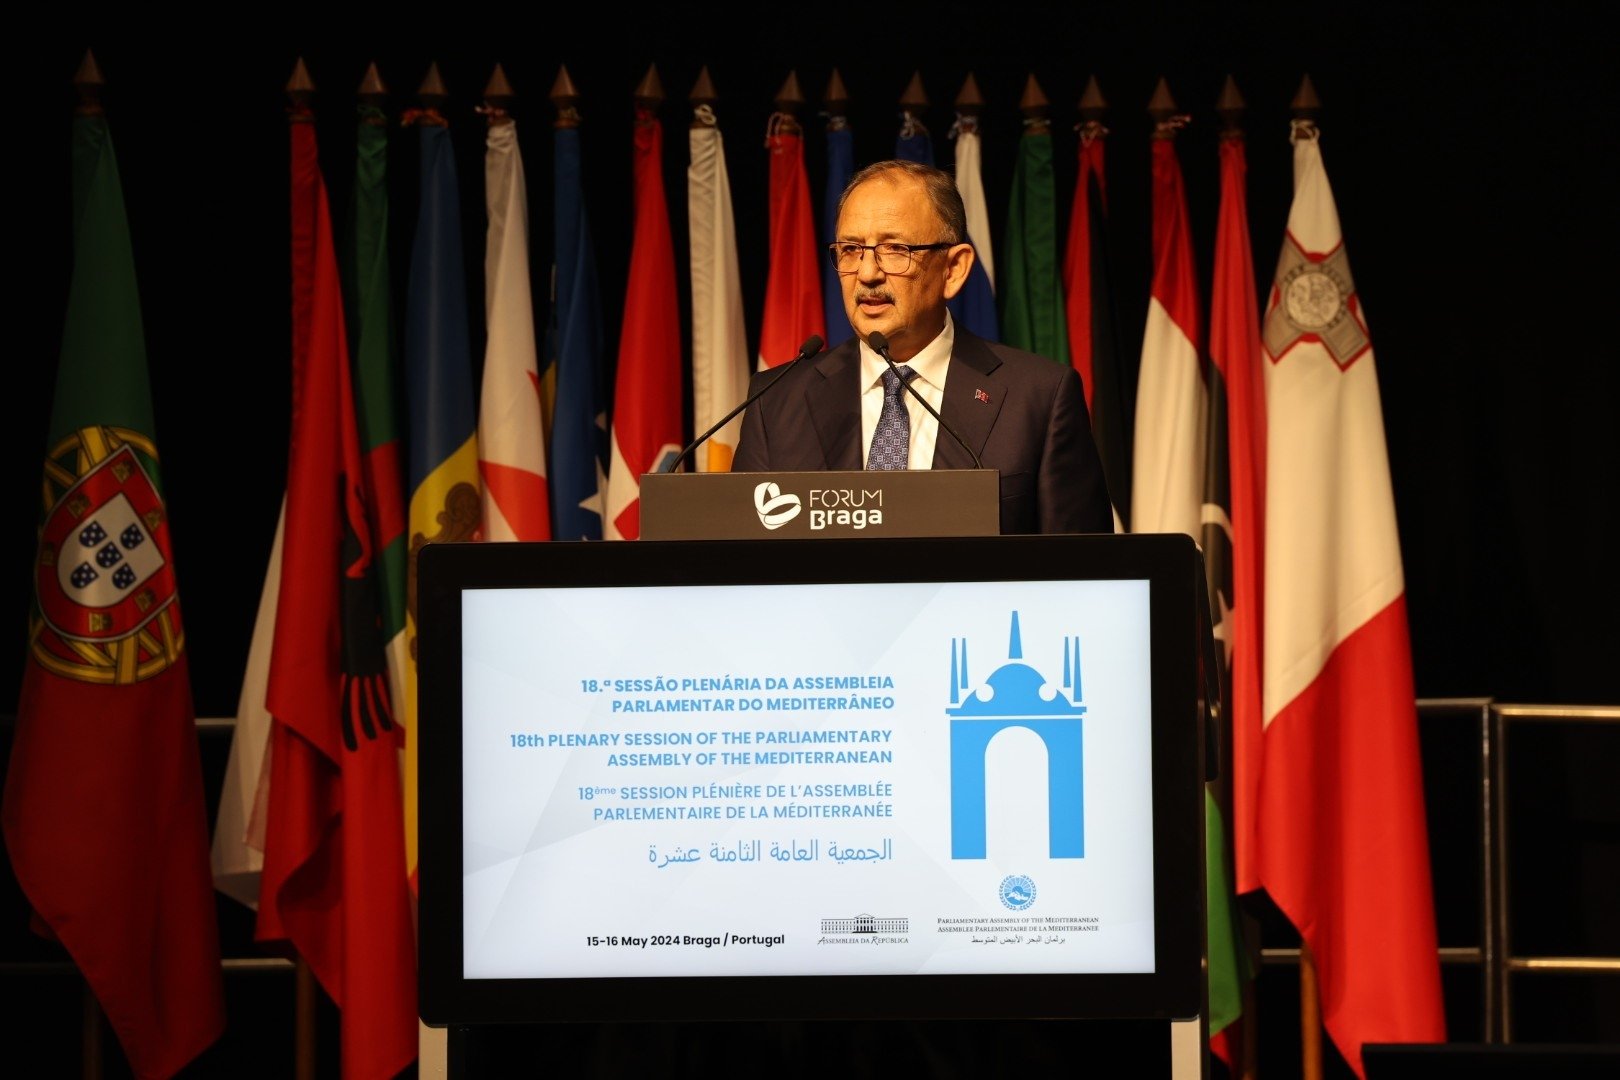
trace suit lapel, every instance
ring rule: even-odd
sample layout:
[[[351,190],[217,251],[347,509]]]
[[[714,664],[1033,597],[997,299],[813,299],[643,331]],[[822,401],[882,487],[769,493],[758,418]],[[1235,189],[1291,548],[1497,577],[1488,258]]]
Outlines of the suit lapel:
[[[940,416],[981,456],[990,433],[1003,405],[1003,387],[993,375],[1000,362],[982,340],[968,333],[958,325],[947,375]],[[932,469],[973,469],[973,460],[948,432],[941,430],[936,439]]]
[[[819,359],[805,394],[806,403],[828,468],[835,470],[859,470],[861,466],[858,344],[852,339]]]

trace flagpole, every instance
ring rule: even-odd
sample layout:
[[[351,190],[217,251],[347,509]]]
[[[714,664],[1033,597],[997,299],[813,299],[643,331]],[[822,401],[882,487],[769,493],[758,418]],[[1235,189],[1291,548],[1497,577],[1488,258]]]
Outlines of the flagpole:
[[[81,1050],[81,1074],[84,1080],[101,1080],[103,1074],[105,1015],[90,983],[81,974],[82,998]],[[73,85],[78,99],[75,111],[78,116],[98,116],[103,114],[100,95],[104,82],[91,50],[87,50],[74,78]]]
[[[1307,944],[1302,940],[1300,954],[1301,1035],[1303,1080],[1322,1080],[1322,1020],[1319,981],[1313,955]],[[1304,74],[1300,88],[1291,102],[1292,115],[1297,120],[1315,121],[1320,115],[1320,103],[1308,74]]]
[[[1233,1057],[1232,1070],[1238,1080],[1256,1080],[1258,1049],[1257,997],[1255,992],[1256,974],[1259,970],[1258,944],[1261,935],[1258,920],[1240,900],[1234,876],[1230,883],[1232,890],[1229,899],[1234,909],[1238,967],[1241,979],[1241,1011],[1236,1026],[1237,1041],[1227,1043]],[[1231,689],[1236,676],[1229,666],[1224,699],[1226,703],[1220,755],[1224,766],[1219,780],[1220,804],[1226,819],[1228,838],[1234,836],[1234,777],[1230,763],[1235,760],[1233,727],[1235,711]],[[1220,140],[1243,142],[1242,116],[1247,105],[1229,73],[1214,107],[1222,122]],[[1231,399],[1229,390],[1225,409],[1228,415],[1223,438],[1229,438]],[[1235,856],[1230,838],[1228,850],[1222,857]],[[1248,362],[1248,356],[1226,362]],[[1240,513],[1235,506],[1228,506],[1234,515]],[[1229,376],[1226,383],[1229,388],[1233,381]],[[1215,313],[1212,309],[1212,333]],[[1235,873],[1235,864],[1228,867]]]
[[[316,1080],[316,1009],[317,1005],[316,984],[311,968],[303,958],[299,957],[295,962],[295,1001],[294,1005],[295,1029],[295,1080]]]
[[[82,987],[82,1022],[81,1047],[82,1059],[81,1072],[82,1080],[102,1080],[103,1074],[105,1020],[103,1011],[89,983],[81,979]]]
[[[1322,1069],[1321,1020],[1318,976],[1311,951],[1302,941],[1300,952],[1300,1005],[1302,1068],[1303,1080],[1322,1080]]]
[[[316,1016],[315,980],[311,969],[303,957],[295,954],[294,1049],[295,1080],[315,1080],[316,1040],[315,1036]],[[293,124],[314,122],[311,111],[315,88],[303,59],[299,57],[285,89],[290,102],[289,119]]]

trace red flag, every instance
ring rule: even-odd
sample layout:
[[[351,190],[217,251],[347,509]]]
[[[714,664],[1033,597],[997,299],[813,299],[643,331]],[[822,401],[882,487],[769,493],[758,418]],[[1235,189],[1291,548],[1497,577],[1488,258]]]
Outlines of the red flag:
[[[637,107],[634,131],[634,233],[617,368],[604,533],[609,540],[639,538],[639,477],[644,473],[656,470],[663,458],[679,453],[682,440],[682,366],[674,255],[662,174],[662,128],[652,109]]]
[[[1063,290],[1071,361],[1081,377],[1094,435],[1114,507],[1117,531],[1124,531],[1131,518],[1131,463],[1133,406],[1122,371],[1124,359],[1118,338],[1116,314],[1111,290],[1105,230],[1106,216],[1105,127],[1095,118],[1081,124],[1077,179],[1065,254]]]
[[[1220,749],[1221,777],[1209,786],[1224,842],[1208,851],[1210,914],[1208,941],[1211,1028],[1226,1021],[1211,1042],[1211,1051],[1232,1067],[1244,1041],[1239,1035],[1244,994],[1254,970],[1233,898],[1241,890],[1228,885],[1235,880],[1234,793],[1239,777],[1250,785],[1242,804],[1251,829],[1255,749],[1260,730],[1260,589],[1263,507],[1258,500],[1264,449],[1264,402],[1260,368],[1259,315],[1247,219],[1245,147],[1240,129],[1233,126],[1223,133],[1220,144],[1220,199],[1216,235],[1210,325],[1209,414],[1202,544],[1216,636],[1223,644],[1222,690],[1228,705]],[[1253,759],[1232,764],[1236,745]]]
[[[761,331],[760,368],[775,366],[792,359],[809,335],[825,336],[825,316],[821,297],[818,260],[827,257],[817,244],[805,165],[802,130],[790,114],[778,112],[772,116],[766,142],[769,153],[769,201],[770,261]],[[790,76],[790,84],[796,89],[796,79]]]
[[[168,517],[162,498],[133,255],[111,138],[101,111],[85,109],[74,121],[74,269],[43,473],[43,516],[35,565],[35,602],[2,810],[5,842],[16,878],[36,916],[35,927],[61,941],[101,1004],[137,1077],[171,1077],[220,1036],[225,1020],[203,786]]]
[[[1212,292],[1210,354],[1225,386],[1230,507],[1233,604],[1226,643],[1231,655],[1231,698],[1227,713],[1231,752],[1232,817],[1230,823],[1235,863],[1235,892],[1242,894],[1262,887],[1254,871],[1255,811],[1262,719],[1261,691],[1266,436],[1265,390],[1261,352],[1258,307],[1246,209],[1246,149],[1242,138],[1223,138],[1220,147],[1221,192]]]
[[[413,928],[406,873],[399,761],[402,733],[391,717],[376,589],[376,572],[327,198],[319,169],[313,119],[306,109],[295,113],[292,129],[293,409],[282,575],[267,696],[272,722],[268,821],[257,936],[261,941],[288,940],[341,1010],[342,1073],[347,1078],[393,1077],[416,1057],[417,1033]]]
[[[1262,330],[1266,360],[1267,435],[1262,764],[1259,778],[1256,871],[1267,892],[1302,934],[1320,973],[1324,1026],[1352,1068],[1362,1075],[1361,1048],[1365,1042],[1442,1042],[1445,1037],[1402,565],[1374,357],[1313,124],[1295,121],[1295,195]]]

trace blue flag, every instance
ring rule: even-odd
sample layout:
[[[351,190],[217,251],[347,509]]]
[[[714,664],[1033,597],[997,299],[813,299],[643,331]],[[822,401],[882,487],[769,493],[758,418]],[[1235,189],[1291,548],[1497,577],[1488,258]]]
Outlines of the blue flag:
[[[824,203],[824,242],[829,243],[835,241],[840,198],[854,172],[853,133],[842,116],[835,116],[829,122],[827,133],[827,167]],[[841,284],[830,258],[822,258],[823,296],[828,349],[854,336],[844,307]]]
[[[478,530],[480,505],[476,445],[476,412],[463,257],[460,199],[453,145],[447,125],[426,121],[417,124],[420,141],[420,205],[409,270],[404,348],[409,422],[408,451],[409,529],[427,540],[470,540]],[[440,534],[449,521],[458,523],[449,533]]]
[[[603,336],[596,267],[583,190],[580,133],[574,126],[555,129],[555,219],[554,293],[551,317],[552,364],[556,379],[556,398],[551,428],[551,493],[553,536],[557,540],[602,539],[602,487],[605,476],[608,444],[602,377]]]
[[[931,136],[925,127],[908,113],[896,140],[895,155],[897,159],[906,160],[931,166],[935,165]]]

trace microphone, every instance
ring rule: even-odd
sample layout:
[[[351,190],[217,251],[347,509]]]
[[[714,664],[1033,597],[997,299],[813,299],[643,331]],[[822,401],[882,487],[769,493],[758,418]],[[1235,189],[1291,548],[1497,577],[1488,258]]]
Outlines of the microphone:
[[[901,383],[939,424],[940,429],[946,431],[969,455],[976,469],[984,468],[978,455],[956,430],[949,425],[935,408],[911,385],[909,380],[899,376]],[[889,346],[885,335],[875,330],[868,335],[867,344],[894,370],[898,366],[889,354]]]
[[[821,336],[813,334],[803,342],[797,354],[789,361],[778,368],[775,376],[747,396],[743,402],[731,410],[717,422],[690,443],[660,472],[672,473],[700,446],[783,378],[787,371],[801,361],[811,358],[821,351],[824,343]]]

